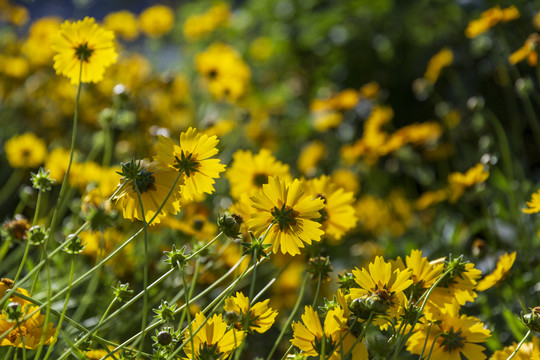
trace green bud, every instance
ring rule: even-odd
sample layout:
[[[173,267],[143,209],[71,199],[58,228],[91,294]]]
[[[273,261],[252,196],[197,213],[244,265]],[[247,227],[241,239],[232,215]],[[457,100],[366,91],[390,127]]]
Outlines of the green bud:
[[[35,225],[28,230],[25,236],[25,237],[30,244],[38,246],[44,243],[46,240],[48,236],[48,231],[42,227],[38,225]]]

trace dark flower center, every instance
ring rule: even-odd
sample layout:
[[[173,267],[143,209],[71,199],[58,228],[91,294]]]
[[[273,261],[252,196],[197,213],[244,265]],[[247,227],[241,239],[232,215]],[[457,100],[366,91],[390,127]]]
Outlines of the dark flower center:
[[[461,337],[461,331],[456,331],[452,328],[447,332],[442,334],[441,336],[443,340],[441,345],[443,346],[446,351],[451,352],[456,349],[460,349],[464,347],[464,343],[465,339],[462,335]]]
[[[253,179],[253,183],[257,186],[260,187],[264,184],[268,183],[268,177],[266,174],[262,174],[262,173],[260,174],[256,174]]]
[[[298,216],[298,212],[293,210],[294,209],[290,207],[286,207],[284,203],[280,209],[274,207],[271,213],[274,218],[274,223],[277,223],[281,231],[287,230],[291,230],[292,226],[296,225],[296,217]]]
[[[75,49],[76,58],[81,60],[85,62],[88,62],[90,57],[95,49],[90,49],[87,42],[85,43],[80,45],[76,48]]]
[[[182,150],[180,158],[179,157],[175,155],[176,162],[177,162],[173,167],[177,169],[179,172],[183,172],[185,175],[189,177],[192,173],[194,173],[198,171],[199,163],[193,158],[193,154],[186,155],[183,150]]]

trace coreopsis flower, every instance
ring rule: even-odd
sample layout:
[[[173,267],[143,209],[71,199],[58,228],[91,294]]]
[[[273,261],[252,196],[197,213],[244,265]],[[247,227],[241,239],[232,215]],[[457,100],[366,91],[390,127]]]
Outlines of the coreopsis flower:
[[[336,187],[329,177],[324,175],[320,177],[310,180],[306,182],[306,192],[310,194],[314,197],[321,197],[325,203],[325,207],[321,212],[322,230],[328,235],[332,242],[337,243],[343,236],[348,231],[355,227],[358,219],[355,214],[355,210],[353,204],[355,200],[352,192],[346,192],[341,188]]]
[[[536,33],[529,36],[522,47],[514,52],[510,55],[508,61],[512,64],[516,64],[526,59],[530,66],[536,66],[538,62],[538,56],[537,49],[540,42],[540,36]]]
[[[317,170],[317,166],[322,159],[327,155],[327,149],[323,142],[316,140],[310,142],[302,148],[301,152],[297,160],[297,167],[300,172],[305,175],[310,177],[314,175]]]
[[[289,166],[277,160],[268,149],[261,149],[259,153],[255,155],[250,150],[238,150],[233,156],[233,163],[226,172],[226,176],[230,183],[231,188],[230,192],[232,197],[236,199],[240,199],[241,195],[245,194],[249,195],[262,188],[262,185],[268,183],[269,176],[279,176],[286,179],[290,179],[289,170]]]
[[[250,332],[256,331],[260,333],[266,332],[273,324],[277,315],[277,311],[268,306],[270,299],[267,299],[262,302],[258,302],[250,306],[249,305],[249,298],[245,296],[240,292],[237,292],[235,296],[231,296],[225,300],[224,310],[228,312],[233,312],[237,314],[237,320],[234,324],[235,328],[240,329],[244,327],[249,306],[248,324]]]
[[[219,174],[225,170],[225,165],[220,164],[220,160],[211,158],[218,153],[217,145],[219,141],[216,136],[209,136],[198,133],[195,128],[190,128],[185,132],[181,133],[179,145],[169,138],[159,136],[158,153],[155,160],[164,168],[168,168],[172,171],[181,172],[182,183],[181,188],[182,198],[189,201],[199,194],[211,194],[214,190],[215,179],[219,177]]]
[[[424,75],[424,79],[425,79],[432,84],[435,84],[443,68],[448,66],[452,64],[453,60],[453,52],[447,47],[445,47],[432,57],[429,62],[426,70]]]
[[[448,177],[449,186],[450,190],[450,202],[454,202],[458,200],[463,194],[465,190],[477,184],[485,182],[489,176],[489,171],[485,170],[483,165],[480,163],[469,169],[465,173],[455,172],[451,173]]]
[[[359,287],[351,287],[348,297],[351,301],[358,299],[369,299],[369,303],[373,305],[371,310],[376,313],[389,315],[391,317],[397,317],[402,308],[406,303],[406,297],[403,291],[413,284],[413,280],[411,280],[411,270],[407,269],[404,270],[394,269],[391,263],[385,262],[382,256],[377,256],[374,261],[369,264],[368,268],[356,269],[352,271],[354,278]],[[388,326],[388,322],[382,319],[377,319],[373,322],[384,329]]]
[[[29,37],[23,44],[21,49],[22,53],[26,55],[31,64],[38,66],[48,65],[53,59],[54,52],[51,48],[51,39],[60,29],[61,20],[59,17],[49,16],[35,20],[32,24],[29,30]]]
[[[478,281],[476,288],[477,291],[484,291],[490,288],[500,282],[507,274],[510,270],[516,258],[516,252],[509,253],[511,254],[505,253],[500,256],[494,271]]]
[[[141,30],[147,35],[154,38],[160,37],[170,32],[174,24],[175,17],[173,11],[170,7],[163,5],[154,5],[144,10],[140,15],[139,22]]]
[[[251,197],[253,211],[247,224],[258,238],[270,228],[264,242],[273,244],[272,250],[275,254],[279,251],[293,255],[300,254],[300,248],[305,247],[304,243],[310,244],[314,241],[319,241],[324,233],[320,228],[321,224],[315,221],[320,217],[319,211],[324,208],[324,202],[321,198],[314,199],[304,194],[303,183],[297,179],[292,182],[288,182],[278,177],[269,177],[268,184],[263,185],[261,190]]]
[[[540,212],[540,188],[537,192],[532,194],[531,196],[531,200],[526,203],[528,207],[529,208],[522,208],[522,211],[527,214],[532,214]]]
[[[47,149],[45,141],[39,138],[34,133],[27,133],[14,136],[5,142],[4,148],[6,153],[7,160],[11,167],[16,168],[22,168],[26,169],[31,168],[35,168],[43,163],[47,154]]]
[[[183,28],[184,37],[189,41],[195,41],[211,33],[217,28],[225,23],[231,13],[228,6],[226,3],[218,3],[213,6],[205,13],[192,15],[186,19]]]
[[[200,312],[195,315],[195,319],[191,325],[191,330],[187,329],[184,339],[185,344],[184,351],[188,359],[194,360],[197,359],[214,359],[218,360],[225,359],[232,353],[232,351],[239,347],[245,336],[245,332],[234,329],[227,330],[227,325],[221,314],[215,314],[203,325],[206,317]],[[200,327],[201,328],[190,341],[191,333]]]
[[[49,345],[54,342],[55,329],[53,327],[53,323],[44,324],[45,316],[39,312],[37,307],[18,297],[16,296],[10,298],[11,303],[19,306],[19,316],[20,320],[36,310],[36,313],[24,321],[13,321],[5,311],[0,314],[0,335],[8,331],[8,335],[0,341],[0,346],[11,346],[19,348],[24,348],[33,350],[37,349],[40,344]],[[46,328],[43,343],[41,340],[44,325]],[[18,289],[16,290],[28,296],[28,292]]]
[[[341,359],[342,354],[350,353],[353,360],[361,360],[369,358],[367,350],[362,341],[358,341],[350,332],[348,333],[347,319],[344,315],[344,310],[339,306],[337,306],[327,312],[323,327],[318,315],[311,306],[306,306],[304,314],[302,316],[302,322],[295,322],[292,324],[293,336],[291,343],[300,349],[303,355],[310,356],[318,356],[322,354],[322,346],[324,340],[324,352],[327,359],[332,360],[336,360]]]
[[[150,163],[143,161],[136,162],[132,160],[131,162],[122,164],[122,178],[119,186],[122,186],[122,190],[115,196],[115,200],[123,210],[123,214],[124,218],[132,220],[136,219],[140,220],[144,220],[148,222],[157,214],[152,224],[159,223],[163,217],[169,214],[176,214],[180,209],[180,180],[175,184],[178,174],[170,169],[162,168],[156,162]],[[142,210],[140,204],[137,189],[140,195],[142,203]],[[164,202],[166,203],[158,213],[157,211]],[[166,202],[165,200],[170,191],[171,193]]]
[[[84,19],[74,22],[66,21],[62,24],[59,32],[51,41],[51,48],[57,53],[54,57],[54,68],[57,74],[61,74],[70,78],[72,84],[79,84],[79,80],[84,83],[93,82],[98,82],[102,80],[106,68],[117,61],[117,54],[115,50],[114,39],[114,33],[101,27],[96,23],[94,18],[86,17]]]
[[[114,33],[122,38],[127,41],[133,41],[138,37],[139,33],[139,29],[138,22],[134,14],[129,11],[125,10],[120,11],[108,13],[103,20],[104,26],[106,28],[113,31]]]
[[[534,336],[532,341],[524,343],[520,348],[516,354],[511,358],[514,360],[540,360],[540,348],[539,344],[538,337]],[[517,347],[518,343],[513,343],[512,345],[508,346],[501,350],[495,351],[489,360],[505,360],[509,358],[513,354]]]
[[[469,23],[465,31],[465,35],[469,38],[474,38],[483,33],[487,31],[496,25],[501,22],[507,22],[519,18],[520,14],[518,9],[513,5],[509,7],[502,9],[498,6],[496,6],[487,10],[482,13],[480,18],[472,21]]]
[[[413,294],[416,298],[431,287],[439,278],[443,274],[444,266],[444,262],[429,262],[428,258],[422,256],[422,250],[412,250],[410,254],[405,257],[405,265],[399,267],[403,269],[407,268],[407,269],[411,270],[411,279],[413,282],[412,286],[413,290]]]
[[[433,346],[433,351],[423,351],[423,359],[431,353],[431,359],[444,360],[452,360],[464,358],[478,360],[484,360],[487,356],[482,352],[485,348],[480,344],[485,342],[491,336],[490,332],[478,318],[464,315],[459,316],[457,313],[449,312],[441,314],[437,321],[423,324],[419,323],[410,337],[407,342],[407,350],[413,354],[420,354],[426,343],[429,347]]]

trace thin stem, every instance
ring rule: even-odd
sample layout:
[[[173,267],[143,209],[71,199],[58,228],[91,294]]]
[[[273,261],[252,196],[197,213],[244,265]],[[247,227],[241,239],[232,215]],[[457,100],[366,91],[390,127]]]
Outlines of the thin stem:
[[[430,322],[430,323],[427,330],[426,337],[422,350],[419,356],[418,360],[421,360],[428,342],[429,336],[430,331],[433,324],[433,323]]]
[[[189,296],[186,285],[186,281],[184,272],[182,266],[177,261],[177,265],[179,270],[180,271],[183,283],[186,308],[186,310],[182,313],[187,315],[189,333],[191,334],[192,332],[191,316],[191,312],[189,306]],[[192,359],[194,359],[195,358],[194,353],[195,349],[194,348],[193,337],[191,336],[190,339],[191,343],[192,355]]]
[[[0,205],[4,204],[5,201],[13,194],[15,189],[22,179],[23,177],[24,172],[20,169],[15,169],[11,174],[10,176],[6,182],[0,190]]]
[[[32,224],[32,226],[36,225],[37,221],[38,217],[39,219],[39,214],[42,201],[42,197],[43,191],[40,189],[39,188],[38,195],[35,210],[33,219]]]
[[[282,328],[280,333],[269,354],[265,360],[271,360],[273,355],[282,339],[285,333],[288,329],[302,301],[308,278],[307,273],[304,277],[303,282],[301,286],[299,295],[296,303],[291,313],[288,318],[286,324]],[[288,353],[292,347],[290,347],[286,354]]]
[[[430,346],[430,350],[427,357],[426,356],[426,360],[429,359],[430,359],[432,353],[437,340],[442,334],[438,334],[434,339],[431,348]]]
[[[313,304],[312,302],[312,307],[315,307],[317,303],[317,301],[319,294],[322,281],[322,273],[320,273],[318,277],[318,280],[316,290],[314,297]]]
[[[521,347],[531,333],[531,330],[529,330],[517,346],[513,353],[507,358],[507,360],[511,360],[518,352]]]
[[[26,360],[26,351],[25,338],[25,334],[24,336],[20,327],[20,323],[18,319],[17,321],[17,327],[19,331],[20,337],[21,335],[22,348],[23,360]],[[36,358],[38,358],[37,356]]]

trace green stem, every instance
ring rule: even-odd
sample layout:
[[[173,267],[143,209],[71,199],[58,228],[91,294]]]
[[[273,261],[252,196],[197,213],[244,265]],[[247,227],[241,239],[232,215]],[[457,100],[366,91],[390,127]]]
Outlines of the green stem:
[[[426,356],[426,360],[429,359],[430,359],[432,353],[437,340],[442,334],[438,334],[434,339],[431,348],[430,346],[430,350],[427,357]]]
[[[322,273],[320,273],[318,277],[318,280],[316,290],[314,297],[313,304],[312,302],[312,307],[315,307],[317,303],[317,301],[319,294],[322,281]]]
[[[50,271],[50,265],[48,261],[46,263],[47,291],[47,298],[45,315],[44,324],[39,345],[34,359],[39,359],[43,348],[47,330],[47,325],[49,321],[51,306],[52,288],[51,284]],[[71,290],[71,281],[68,286],[68,294]],[[46,249],[43,243],[43,254],[46,254]]]
[[[521,347],[531,333],[531,330],[529,330],[517,346],[513,353],[507,358],[507,360],[511,360],[518,352]]]
[[[20,327],[20,323],[17,319],[17,327],[21,336],[22,348],[23,360],[26,360],[26,352],[25,337],[22,333],[22,331]],[[36,357],[37,359],[39,358],[37,357]]]
[[[187,290],[186,292],[187,286],[187,284],[182,266],[178,262],[177,265],[181,275],[183,283],[185,300],[186,307],[186,311],[183,312],[183,314],[187,314],[188,324],[189,333],[192,334],[191,313],[189,306],[189,295]],[[195,349],[194,348],[193,337],[190,337],[192,353],[192,359],[194,359],[195,358],[194,353]]]
[[[62,326],[65,316],[71,292],[71,285],[73,280],[74,272],[74,256],[72,253],[70,256],[71,262],[69,278],[68,289],[64,303],[62,311],[54,336],[54,340],[51,344],[45,356],[44,360],[48,359],[58,339],[58,336]],[[48,326],[45,322],[44,327]],[[37,360],[37,355],[36,358]]]
[[[285,333],[288,329],[302,301],[303,295],[306,287],[308,276],[306,273],[303,280],[298,298],[293,310],[289,316],[286,323],[282,328],[280,333],[269,354],[265,360],[271,360],[273,355],[282,339]],[[287,352],[286,351],[285,357],[292,348],[291,346]]]
[[[9,199],[9,197],[13,194],[15,189],[22,179],[23,177],[24,172],[20,169],[15,169],[11,174],[7,181],[6,182],[3,186],[0,191],[0,205],[3,205],[5,201]]]
[[[430,322],[430,323],[427,330],[426,337],[422,350],[419,356],[418,360],[421,360],[428,342],[429,336],[430,331],[433,324],[433,323]]]
[[[42,199],[42,195],[43,191],[40,189],[39,188],[38,195],[35,209],[34,218],[33,216],[32,226],[35,226],[39,217],[39,215]]]
[[[104,167],[109,166],[111,162],[112,155],[113,139],[110,124],[106,123],[104,130],[104,137],[105,135],[104,144],[104,152],[103,156],[102,165]]]
[[[362,325],[362,330],[358,337],[357,337],[355,342],[342,358],[347,358],[348,356],[353,350],[356,346],[357,343],[362,340],[366,333],[367,329],[372,322],[374,317],[374,313],[371,313],[367,320]]]

